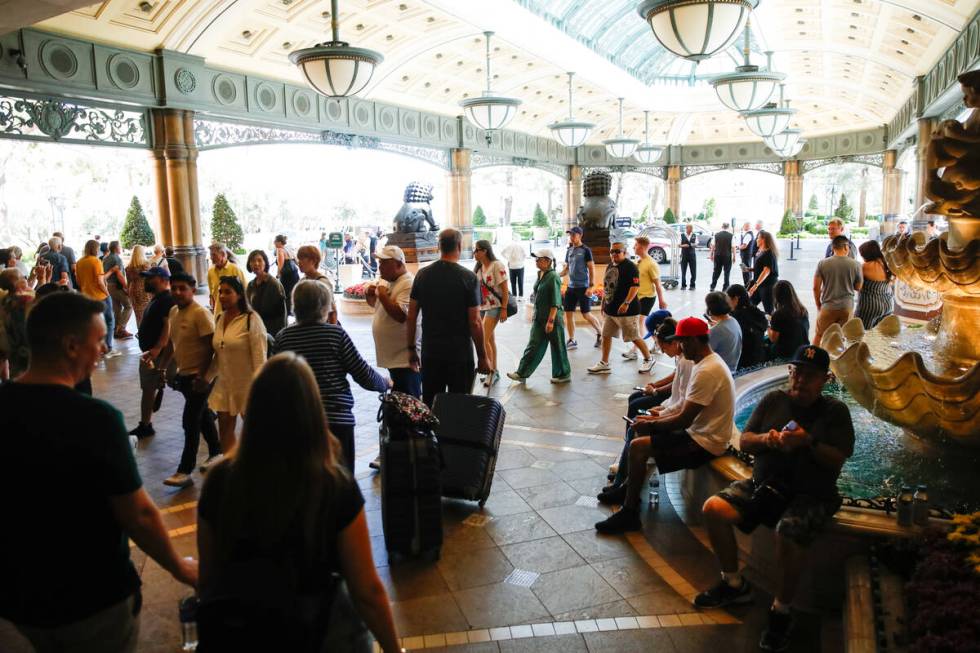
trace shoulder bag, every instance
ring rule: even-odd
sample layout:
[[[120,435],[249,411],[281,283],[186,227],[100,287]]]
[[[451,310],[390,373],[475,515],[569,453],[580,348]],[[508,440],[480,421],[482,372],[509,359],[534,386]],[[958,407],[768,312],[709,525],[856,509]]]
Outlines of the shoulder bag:
[[[518,311],[517,302],[515,297],[513,294],[509,294],[506,309],[506,314],[508,318],[513,317]],[[502,301],[502,297],[490,286],[486,284],[486,283],[482,276],[480,278],[481,282],[494,297],[500,302]]]

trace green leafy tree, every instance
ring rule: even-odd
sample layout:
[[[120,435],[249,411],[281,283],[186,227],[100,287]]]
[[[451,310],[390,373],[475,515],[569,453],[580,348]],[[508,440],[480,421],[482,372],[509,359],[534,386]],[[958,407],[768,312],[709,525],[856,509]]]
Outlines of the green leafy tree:
[[[150,246],[156,244],[155,236],[144,213],[138,198],[134,195],[127,213],[120,236],[120,243],[125,249],[130,249],[137,245]]]
[[[791,209],[787,209],[784,214],[779,231],[780,234],[790,234],[795,233],[798,229],[798,223]]]
[[[532,223],[533,227],[548,227],[550,223],[547,216],[539,204],[536,204],[533,216]]]
[[[819,203],[816,193],[812,193],[808,205],[808,209],[812,211],[819,211]]]
[[[481,206],[477,205],[473,213],[472,220],[474,226],[485,226],[487,223],[487,218]]]
[[[244,234],[235,214],[228,202],[224,194],[218,194],[215,198],[212,211],[211,228],[212,238],[216,241],[224,243],[230,250],[237,251],[241,249],[244,241]]]
[[[649,218],[649,206],[644,206],[644,207],[640,215],[635,221],[636,224],[646,224]]]
[[[663,221],[668,224],[672,224],[677,223],[677,220],[672,209],[668,207],[665,212],[663,217]]]
[[[851,221],[853,218],[854,209],[848,202],[845,194],[842,192],[839,203],[834,213],[835,216],[846,222]]]
[[[710,197],[705,200],[704,206],[703,217],[704,221],[709,221],[713,219],[715,215],[716,211],[716,201],[714,197]]]

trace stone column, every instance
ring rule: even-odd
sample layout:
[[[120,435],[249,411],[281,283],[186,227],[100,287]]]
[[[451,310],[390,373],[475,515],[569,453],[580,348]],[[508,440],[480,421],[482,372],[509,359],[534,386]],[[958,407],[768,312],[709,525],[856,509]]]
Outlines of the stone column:
[[[886,150],[883,159],[882,211],[883,215],[881,230],[881,237],[890,235],[895,232],[901,209],[902,171],[896,167],[898,154],[896,150]]]
[[[582,191],[582,168],[578,165],[570,165],[568,168],[568,177],[565,190],[565,213],[564,218],[563,231],[566,231],[577,224],[577,213],[581,205]]]
[[[666,207],[670,208],[678,222],[680,222],[681,180],[681,165],[670,165],[667,167],[666,190]]]
[[[207,257],[203,242],[200,220],[196,162],[197,152],[193,131],[193,111],[167,109],[151,109],[154,130],[153,156],[154,160],[158,211],[162,222],[166,217],[168,226],[160,225],[165,245],[174,246],[176,256],[184,266],[185,270],[197,278],[199,287],[206,285]]]
[[[935,121],[931,118],[920,118],[917,123],[918,129],[916,148],[916,171],[917,177],[914,209],[916,210],[928,201],[925,191],[929,176],[928,170],[926,165],[927,153],[932,137]],[[909,225],[910,231],[919,230],[925,230],[929,218],[925,215],[921,215]]]
[[[447,211],[448,225],[460,230],[463,236],[463,256],[470,256],[472,252],[473,236],[471,197],[471,183],[472,179],[471,160],[472,150],[463,148],[453,148],[450,152],[450,169],[447,180]]]
[[[173,237],[170,213],[170,207],[167,192],[167,181],[166,160],[163,150],[155,148],[151,151],[151,158],[153,170],[152,174],[156,203],[156,219],[155,232],[158,236],[159,243],[169,244],[173,242]],[[162,133],[164,129],[162,115],[157,112],[152,112],[153,134]]]
[[[796,218],[800,218],[803,214],[803,178],[801,172],[801,162],[798,160],[788,160],[783,162],[784,190],[784,214],[786,210],[791,211]]]

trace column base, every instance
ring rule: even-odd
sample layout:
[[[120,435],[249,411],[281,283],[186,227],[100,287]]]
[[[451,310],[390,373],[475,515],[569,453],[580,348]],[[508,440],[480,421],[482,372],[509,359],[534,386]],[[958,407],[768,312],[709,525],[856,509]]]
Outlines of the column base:
[[[179,260],[184,267],[185,271],[195,277],[197,284],[197,290],[198,294],[205,294],[207,290],[208,250],[202,246],[196,245],[190,245],[188,246],[174,246],[175,257]]]
[[[439,258],[438,241],[438,233],[431,232],[396,233],[388,234],[387,244],[400,247],[404,252],[406,259],[406,263],[416,263],[432,261]]]
[[[583,243],[591,249],[594,261],[597,265],[601,264],[605,265],[610,263],[610,256],[609,252],[610,244],[610,232],[609,228],[603,229],[585,228],[583,235]]]

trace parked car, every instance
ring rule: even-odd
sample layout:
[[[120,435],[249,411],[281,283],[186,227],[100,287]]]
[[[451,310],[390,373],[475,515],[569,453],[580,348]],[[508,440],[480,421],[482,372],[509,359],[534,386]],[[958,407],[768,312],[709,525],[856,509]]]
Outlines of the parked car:
[[[696,247],[701,248],[708,248],[712,236],[712,232],[704,227],[696,223],[691,223],[693,226],[693,233],[696,238]],[[678,234],[678,236],[685,233],[685,228],[687,223],[675,223],[670,225]]]
[[[667,238],[650,237],[650,245],[648,249],[648,253],[657,264],[669,263],[670,259],[671,243]]]

